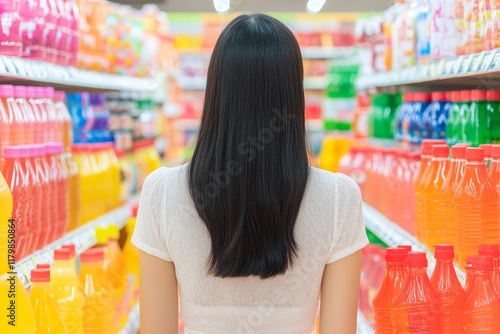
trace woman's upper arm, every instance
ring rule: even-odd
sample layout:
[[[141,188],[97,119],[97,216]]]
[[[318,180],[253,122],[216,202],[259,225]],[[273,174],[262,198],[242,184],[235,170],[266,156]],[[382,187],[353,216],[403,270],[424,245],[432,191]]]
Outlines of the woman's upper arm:
[[[322,280],[321,295],[320,320],[320,334],[355,334],[356,330],[361,267],[361,250],[332,263],[326,265]]]
[[[140,305],[141,333],[146,334],[153,334],[178,333],[178,292],[174,264],[142,251],[140,251]]]

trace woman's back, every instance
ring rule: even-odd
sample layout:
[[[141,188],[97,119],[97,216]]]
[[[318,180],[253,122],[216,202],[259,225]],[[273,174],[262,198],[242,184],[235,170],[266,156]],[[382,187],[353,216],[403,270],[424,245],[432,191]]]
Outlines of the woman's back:
[[[292,266],[283,274],[265,280],[257,276],[229,278],[222,278],[209,274],[209,261],[211,241],[208,231],[199,216],[189,192],[188,181],[189,164],[174,168],[161,168],[149,176],[144,187],[133,242],[141,249],[166,261],[173,262],[180,293],[182,315],[186,323],[187,333],[311,333],[314,329],[323,274],[326,265],[352,254],[367,244],[363,223],[360,192],[355,182],[341,174],[335,174],[311,168],[293,234],[297,244],[297,255]]]

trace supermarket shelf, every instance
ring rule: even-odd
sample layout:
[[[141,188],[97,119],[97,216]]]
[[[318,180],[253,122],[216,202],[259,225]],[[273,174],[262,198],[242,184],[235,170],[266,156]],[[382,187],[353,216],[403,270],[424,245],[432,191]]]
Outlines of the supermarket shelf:
[[[26,288],[31,285],[29,278],[31,270],[35,268],[37,263],[52,263],[53,259],[53,251],[58,248],[63,244],[74,243],[76,247],[77,254],[80,254],[96,244],[95,231],[98,226],[107,226],[110,224],[116,224],[120,229],[124,227],[126,222],[130,216],[131,205],[139,200],[139,195],[134,195],[126,204],[94,220],[67,234],[60,239],[48,245],[44,248],[21,260],[14,267],[21,281]]]
[[[206,77],[197,77],[177,76],[177,82],[180,88],[184,90],[195,90],[193,91],[205,90],[206,86]],[[304,79],[304,88],[308,90],[322,90],[326,88],[328,84],[327,77],[311,77]]]
[[[154,91],[158,85],[155,79],[149,78],[143,78],[84,70],[72,67],[61,66],[45,62],[28,60],[20,58],[4,56],[0,56],[0,83],[40,85],[49,85],[61,90],[70,91],[75,91],[83,89],[90,91],[123,91],[146,92]]]
[[[356,84],[358,89],[366,89],[376,87],[401,86],[404,85],[410,86],[414,85],[418,86],[424,84],[428,87],[436,86],[445,84],[449,87],[454,87],[472,88],[480,86],[490,88],[497,88],[500,84],[500,49],[496,49],[491,51],[485,51],[480,53],[462,56],[452,59],[442,60],[428,64],[414,66],[403,69],[360,76]]]
[[[428,268],[429,275],[432,272],[435,266],[435,261],[432,252],[430,251],[412,235],[390,220],[382,214],[364,202],[363,207],[364,217],[366,228],[372,232],[386,244],[390,247],[394,247],[401,244],[411,245],[414,251],[426,251],[429,265]],[[459,267],[455,265],[456,272],[459,279],[463,286],[465,283],[465,274]]]
[[[355,48],[351,47],[301,47],[302,55],[303,59],[327,59],[342,58],[346,58],[350,57],[355,54]]]
[[[358,310],[357,317],[357,334],[373,334],[374,332],[373,328],[372,327],[366,318],[360,310]]]
[[[140,327],[140,307],[138,302],[129,313],[128,318],[127,324],[124,327],[120,332],[120,334],[135,334],[139,331]]]

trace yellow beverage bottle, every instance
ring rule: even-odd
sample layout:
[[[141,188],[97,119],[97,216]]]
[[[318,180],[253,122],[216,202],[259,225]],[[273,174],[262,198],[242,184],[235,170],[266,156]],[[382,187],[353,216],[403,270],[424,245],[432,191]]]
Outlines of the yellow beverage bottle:
[[[5,315],[0,323],[0,333],[25,334],[32,334],[36,333],[36,326],[34,313],[30,303],[28,295],[22,283],[13,269],[14,261],[13,255],[15,255],[9,246],[14,238],[15,221],[11,220],[13,207],[13,201],[11,193],[5,180],[0,172],[0,275],[0,307]]]
[[[106,152],[110,165],[111,172],[110,173],[110,177],[112,181],[112,194],[111,192],[112,200],[112,208],[115,208],[122,204],[121,194],[122,192],[122,185],[121,166],[120,162],[113,148],[113,143],[109,143],[105,152]]]
[[[72,254],[70,248],[62,248],[54,250],[54,262],[51,271],[51,292],[55,302],[57,310],[69,333],[84,334],[83,317],[83,309],[86,302],[82,290],[81,284],[77,276]]]
[[[108,212],[112,209],[113,203],[112,204],[113,181],[111,175],[111,163],[106,152],[106,144],[101,143],[92,145],[96,148],[94,150],[94,154],[96,162],[101,178],[100,189],[101,189],[102,213]]]
[[[73,148],[73,153],[75,153],[75,160],[78,167],[80,180],[80,204],[81,210],[80,223],[81,225],[85,224],[91,220],[91,208],[93,200],[92,197],[93,193],[92,189],[94,180],[90,163],[85,147],[82,145],[75,145]]]
[[[91,171],[92,178],[91,182],[91,188],[92,192],[89,196],[91,197],[90,213],[90,219],[92,220],[102,215],[106,212],[105,207],[105,188],[107,185],[106,176],[102,168],[102,164],[99,164],[97,156],[99,151],[99,147],[94,144],[89,144],[91,145],[86,145],[86,149]]]
[[[68,223],[67,230],[70,231],[75,229],[81,225],[81,217],[82,213],[81,206],[81,201],[80,178],[78,166],[73,155],[69,152],[64,152],[60,157],[61,163],[64,169],[68,176],[68,190],[67,195],[68,211],[67,209],[68,217]]]
[[[48,334],[57,333],[63,334],[68,333],[64,323],[58,313],[53,299],[51,295],[50,286],[50,282],[51,278],[49,269],[33,269],[31,272],[31,281],[32,285],[30,291],[30,301],[35,314],[36,324],[36,334]]]
[[[79,276],[86,299],[83,316],[84,322],[84,329],[86,334],[106,334],[115,333],[115,327],[114,322],[116,314],[113,301],[112,292],[110,291],[106,276],[103,271],[104,253],[104,248],[94,248],[85,252],[80,255],[81,268]]]
[[[127,238],[123,248],[123,252],[128,276],[128,281],[131,288],[130,308],[134,306],[139,299],[139,250],[136,246],[131,243],[132,236],[135,228],[138,208],[138,203],[132,207],[132,215],[127,222],[126,227],[127,234]]]

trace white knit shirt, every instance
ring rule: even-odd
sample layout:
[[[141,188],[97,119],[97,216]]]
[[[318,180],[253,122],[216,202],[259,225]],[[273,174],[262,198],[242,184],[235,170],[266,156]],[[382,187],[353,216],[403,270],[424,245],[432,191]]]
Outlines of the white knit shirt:
[[[240,278],[219,278],[207,274],[207,264],[211,243],[207,229],[198,215],[188,189],[188,164],[173,168],[160,168],[147,177],[142,192],[136,226],[132,241],[141,250],[164,260],[173,262],[180,291],[181,313],[186,325],[186,333],[221,334],[255,334],[259,333],[294,334],[314,333],[322,277],[325,265],[345,257],[359,250],[368,243],[363,221],[361,196],[357,184],[346,176],[311,168],[308,182],[295,227],[295,237],[298,247],[298,253],[293,266],[283,275],[263,280],[258,277]]]

